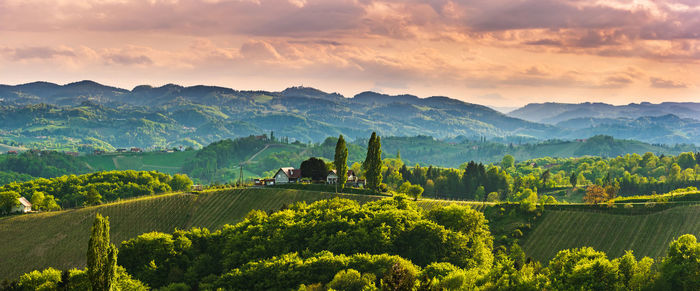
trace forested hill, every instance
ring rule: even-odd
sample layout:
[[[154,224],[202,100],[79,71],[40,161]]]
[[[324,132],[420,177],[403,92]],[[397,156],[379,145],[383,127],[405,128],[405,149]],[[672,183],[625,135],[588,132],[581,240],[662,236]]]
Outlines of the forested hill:
[[[90,152],[94,149],[112,150],[116,148],[189,146],[200,147],[222,139],[242,137],[273,131],[279,137],[288,137],[290,141],[321,142],[327,137],[342,134],[351,140],[368,136],[374,131],[383,136],[432,136],[438,139],[454,139],[458,137],[498,139],[510,142],[522,140],[579,139],[601,134],[653,143],[700,143],[700,121],[693,119],[700,115],[700,103],[646,103],[615,106],[599,103],[567,104],[532,104],[506,115],[487,107],[442,96],[422,98],[412,95],[389,95],[372,92],[363,92],[350,98],[336,93],[329,93],[307,87],[291,87],[279,92],[261,91],[242,91],[223,87],[199,85],[186,87],[173,84],[156,87],[142,84],[130,90],[103,85],[92,81],[83,81],[64,85],[42,82],[12,86],[0,84],[0,144],[18,145],[33,148]]]
[[[14,86],[0,85],[0,136],[25,142],[48,142],[40,139],[55,139],[49,142],[69,143],[72,139],[98,147],[159,146],[185,145],[202,146],[218,140],[272,131],[280,137],[285,136],[293,140],[321,142],[328,136],[336,136],[341,133],[350,138],[366,136],[374,130],[384,135],[400,136],[431,135],[440,138],[463,135],[491,137],[517,135],[543,137],[555,130],[552,126],[534,123],[510,117],[486,107],[444,97],[419,98],[411,95],[391,96],[367,91],[350,99],[336,93],[327,93],[313,88],[293,87],[279,92],[257,91],[244,91],[212,86],[196,86],[186,87],[170,84],[159,87],[141,85],[129,90],[106,86],[90,81],[82,81],[65,85],[39,82]]]

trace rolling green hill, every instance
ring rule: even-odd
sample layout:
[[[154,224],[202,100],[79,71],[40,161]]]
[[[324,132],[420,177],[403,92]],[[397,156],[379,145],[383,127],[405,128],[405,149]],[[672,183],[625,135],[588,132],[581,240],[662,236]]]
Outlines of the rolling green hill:
[[[183,152],[174,152],[170,153],[158,152],[128,153],[114,153],[99,155],[87,155],[78,157],[87,164],[89,169],[93,171],[130,170],[147,171],[154,170],[168,174],[181,173],[181,169],[186,160],[194,156],[196,151],[185,151]]]
[[[522,242],[522,246],[527,255],[544,263],[554,257],[559,250],[571,248],[589,246],[607,253],[609,257],[617,257],[623,255],[625,250],[633,250],[636,257],[647,256],[657,258],[663,256],[670,242],[685,234],[700,235],[700,205],[680,206],[653,213],[637,215],[627,215],[575,210],[549,210],[545,212],[533,229]],[[634,207],[645,207],[641,205]]]
[[[113,243],[117,243],[149,231],[171,232],[176,229],[188,229],[194,227],[205,227],[213,231],[224,225],[238,222],[252,209],[277,210],[283,206],[299,201],[311,202],[334,197],[342,197],[352,199],[362,203],[383,198],[378,196],[342,194],[274,188],[262,189],[238,189],[213,191],[200,194],[180,193],[146,197],[85,208],[0,218],[0,275],[0,279],[10,279],[29,271],[49,267],[62,268],[83,267],[90,226],[96,212],[110,217]],[[544,262],[550,259],[561,249],[589,246],[605,252],[611,257],[621,256],[628,249],[634,250],[636,256],[662,257],[670,241],[685,233],[700,235],[700,205],[681,206],[647,214],[626,215],[576,210],[546,210],[529,233],[521,242],[527,255]],[[495,237],[512,233],[513,229],[527,222],[517,219],[507,219],[502,221],[491,221],[490,226]],[[470,204],[478,210],[484,210],[484,204],[480,203],[422,199],[416,204],[425,209],[452,203]]]
[[[23,151],[27,149],[19,147],[18,147],[6,145],[4,144],[0,144],[0,154],[3,154],[9,151]]]
[[[237,223],[252,209],[271,210],[280,209],[283,205],[301,201],[311,202],[334,197],[346,197],[363,202],[379,199],[379,196],[340,194],[282,189],[245,189],[243,190],[226,190],[195,195],[182,193],[147,197],[96,206],[57,212],[49,212],[0,218],[0,280],[14,278],[32,270],[53,267],[64,269],[84,266],[86,250],[89,237],[89,229],[96,213],[110,217],[112,238],[113,242],[118,244],[122,241],[150,231],[171,232],[176,229],[188,229],[192,227],[204,227],[214,230],[225,224]]]

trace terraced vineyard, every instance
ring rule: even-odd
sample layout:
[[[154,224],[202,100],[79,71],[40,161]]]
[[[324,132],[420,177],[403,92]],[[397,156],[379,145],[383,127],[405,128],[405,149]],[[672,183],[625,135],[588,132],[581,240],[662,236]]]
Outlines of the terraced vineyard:
[[[636,257],[648,256],[655,258],[664,256],[670,242],[681,235],[689,233],[700,236],[700,205],[680,206],[662,211],[643,215],[623,215],[571,210],[546,211],[534,228],[521,244],[526,254],[542,262],[549,260],[560,250],[570,248],[589,246],[607,253],[609,257],[617,257],[623,255],[625,250],[633,250]]]
[[[0,280],[14,278],[31,270],[52,267],[63,269],[84,266],[85,252],[89,237],[89,229],[97,212],[110,217],[112,239],[115,244],[143,233],[152,231],[171,232],[175,229],[187,229],[193,227],[220,228],[223,224],[239,222],[251,209],[276,210],[284,205],[300,201],[310,202],[340,196],[364,202],[379,199],[379,196],[340,194],[282,189],[241,189],[210,192],[197,195],[183,193],[146,197],[91,207],[54,212],[13,216],[0,219],[0,276]]]

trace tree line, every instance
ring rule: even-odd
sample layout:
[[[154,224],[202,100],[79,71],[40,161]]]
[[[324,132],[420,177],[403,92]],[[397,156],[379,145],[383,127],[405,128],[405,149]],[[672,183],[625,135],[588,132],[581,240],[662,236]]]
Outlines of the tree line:
[[[0,213],[7,213],[12,207],[17,206],[19,197],[24,197],[32,202],[34,209],[48,211],[81,206],[92,205],[138,196],[150,195],[174,191],[188,191],[193,183],[187,176],[182,174],[170,175],[154,171],[139,171],[127,170],[125,171],[116,171],[98,172],[89,174],[64,176],[48,179],[42,178],[24,182],[13,182],[0,187]]]

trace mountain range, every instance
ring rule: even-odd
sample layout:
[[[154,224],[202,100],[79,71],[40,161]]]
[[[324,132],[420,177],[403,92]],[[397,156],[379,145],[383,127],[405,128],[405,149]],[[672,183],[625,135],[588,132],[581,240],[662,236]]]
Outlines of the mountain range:
[[[656,143],[700,143],[700,121],[695,120],[700,112],[700,103],[645,103],[620,106],[598,103],[568,104],[553,103],[531,104],[506,114],[484,106],[442,96],[422,98],[412,95],[389,95],[368,91],[350,97],[306,87],[291,87],[279,92],[261,91],[244,91],[214,86],[183,86],[172,84],[156,87],[141,84],[130,90],[104,85],[91,81],[81,81],[64,85],[45,82],[37,82],[19,85],[0,85],[0,143],[48,147],[58,144],[68,144],[73,148],[158,147],[181,145],[201,146],[220,139],[272,132],[277,136],[305,142],[319,142],[330,136],[343,134],[352,139],[366,138],[373,130],[384,136],[407,136],[426,135],[441,139],[470,138],[492,138],[507,142],[538,140],[587,138],[598,133]]]

